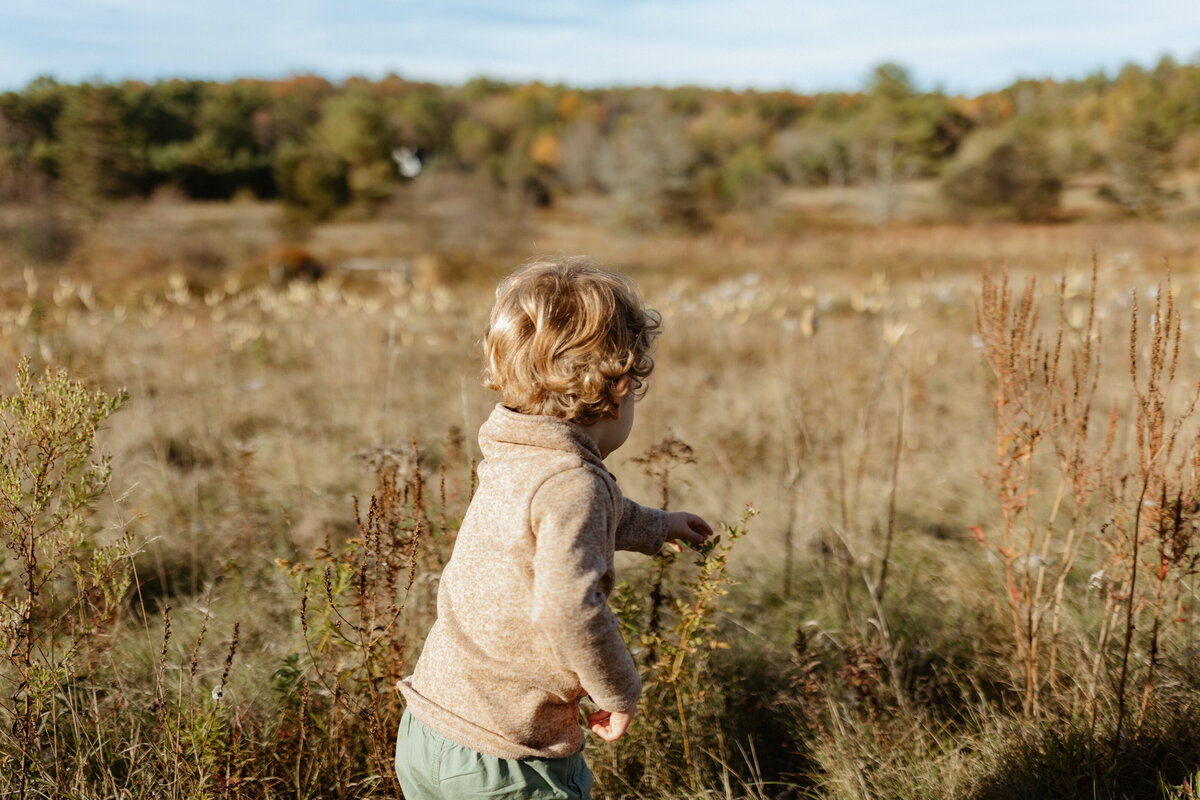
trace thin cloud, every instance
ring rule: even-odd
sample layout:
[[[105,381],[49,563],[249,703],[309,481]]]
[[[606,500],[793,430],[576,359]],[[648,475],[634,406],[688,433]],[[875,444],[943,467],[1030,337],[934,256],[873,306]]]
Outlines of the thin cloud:
[[[450,0],[438,3],[313,0],[202,0],[193,4],[155,0],[6,0],[0,15],[0,87],[18,88],[38,74],[51,73],[68,82],[98,75],[110,78],[276,76],[299,70],[314,70],[336,80],[355,73],[374,77],[392,71],[412,77],[455,83],[479,74],[518,80],[538,79],[587,86],[618,84],[695,84],[716,86],[840,90],[861,87],[872,66],[889,59],[905,64],[924,88],[942,84],[952,91],[975,92],[1002,87],[1019,76],[1082,77],[1100,66],[1112,70],[1131,59],[1147,64],[1167,52],[1183,62],[1196,57],[1200,41],[1200,19],[1191,0],[1144,0],[1134,9],[1124,2],[1058,3],[1012,0],[1005,5],[918,0],[903,4],[880,0],[841,0],[836,4],[811,0],[584,0],[570,4],[554,0]]]

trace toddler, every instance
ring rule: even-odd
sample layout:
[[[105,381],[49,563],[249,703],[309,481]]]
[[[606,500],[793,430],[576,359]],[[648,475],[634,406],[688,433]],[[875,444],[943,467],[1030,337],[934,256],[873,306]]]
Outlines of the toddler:
[[[590,730],[607,741],[619,740],[631,722],[641,690],[640,679],[606,599],[614,586],[613,556],[616,548],[654,554],[668,542],[703,543],[713,532],[698,515],[649,509],[624,498],[602,461],[625,442],[633,422],[635,404],[654,365],[649,352],[660,325],[660,315],[646,308],[630,282],[581,257],[537,261],[517,271],[499,286],[485,339],[484,384],[499,393],[499,402],[480,431],[479,483],[439,583],[436,618],[412,675],[398,685],[407,703],[398,734],[396,769],[405,798],[590,798],[591,776],[583,760],[578,700],[586,695],[600,708],[586,718]]]

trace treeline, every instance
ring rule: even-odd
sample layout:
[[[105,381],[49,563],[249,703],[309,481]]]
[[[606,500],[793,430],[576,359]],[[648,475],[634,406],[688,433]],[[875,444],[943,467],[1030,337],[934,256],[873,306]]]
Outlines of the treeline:
[[[276,199],[317,220],[348,206],[383,203],[419,161],[426,169],[479,173],[524,202],[546,205],[569,193],[606,192],[630,225],[700,227],[716,213],[764,204],[783,185],[879,185],[884,197],[894,181],[937,176],[952,207],[1002,213],[1028,220],[1054,217],[1065,177],[1084,172],[1104,173],[1106,196],[1132,214],[1154,215],[1168,202],[1167,176],[1200,165],[1200,63],[1180,65],[1165,57],[1151,70],[1130,64],[1113,78],[1101,73],[1076,81],[1028,80],[971,99],[917,90],[902,66],[879,65],[861,92],[816,94],[695,89],[584,89],[538,84],[517,85],[481,78],[456,87],[414,82],[391,76],[374,82],[356,78],[337,84],[312,76],[224,83],[189,81],[62,84],[46,77],[0,97],[0,202],[23,202],[54,195],[95,208],[114,199],[149,196],[165,186],[194,199],[228,199],[240,194]]]

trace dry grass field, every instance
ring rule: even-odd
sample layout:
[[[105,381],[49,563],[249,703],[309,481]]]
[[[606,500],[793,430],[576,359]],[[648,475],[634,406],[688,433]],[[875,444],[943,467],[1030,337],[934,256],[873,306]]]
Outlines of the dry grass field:
[[[60,569],[38,586],[49,607],[32,645],[13,622],[0,657],[0,786],[5,797],[395,797],[387,748],[399,711],[391,682],[415,656],[429,622],[438,573],[471,490],[476,431],[494,400],[478,383],[478,346],[496,279],[537,253],[585,253],[634,277],[666,323],[633,437],[609,462],[628,495],[696,512],[733,530],[708,558],[627,559],[615,604],[647,679],[646,707],[626,741],[587,745],[599,796],[796,798],[1196,797],[1200,768],[1200,650],[1196,585],[1200,488],[1194,405],[1200,369],[1200,231],[1193,224],[1088,218],[1055,225],[898,223],[885,230],[838,217],[863,197],[825,197],[824,225],[804,224],[818,198],[798,193],[751,217],[727,218],[702,235],[624,233],[605,223],[603,205],[583,200],[547,212],[511,212],[501,198],[416,186],[376,217],[346,217],[299,234],[267,203],[187,204],[166,197],[87,219],[59,209],[0,209],[0,230],[15,232],[0,249],[0,394],[14,396],[20,359],[128,399],[98,427],[96,449],[111,456],[111,476],[72,517],[88,535],[75,539],[46,522],[41,569]],[[8,548],[0,559],[0,604],[15,620],[28,592],[24,516],[4,510]],[[11,448],[20,404],[0,409]],[[98,587],[128,579],[128,591],[98,601]],[[36,259],[35,239],[62,257]]]

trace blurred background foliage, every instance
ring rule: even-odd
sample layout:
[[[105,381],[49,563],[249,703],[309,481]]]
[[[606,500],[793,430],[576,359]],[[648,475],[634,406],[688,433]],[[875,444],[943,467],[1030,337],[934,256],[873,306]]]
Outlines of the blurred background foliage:
[[[396,184],[407,179],[394,160],[403,147],[428,168],[471,175],[525,204],[546,207],[571,194],[607,194],[620,220],[634,228],[704,229],[718,213],[763,207],[786,186],[878,186],[877,222],[888,223],[893,182],[935,178],[958,215],[999,215],[1028,222],[1055,219],[1064,180],[1084,173],[1102,176],[1099,194],[1123,213],[1154,217],[1170,199],[1169,175],[1200,167],[1200,66],[1163,59],[1151,69],[1129,64],[1114,77],[1101,73],[1071,81],[1025,80],[973,98],[919,90],[900,64],[880,64],[860,92],[812,94],[686,88],[580,88],[536,83],[519,85],[480,77],[457,87],[414,82],[393,75],[374,82],[357,78],[338,84],[308,74],[274,81],[244,79],[226,83],[183,80],[68,85],[44,77],[0,96],[0,203],[64,198],[87,208],[167,190],[193,199],[218,200],[244,196],[282,200],[296,214],[318,221],[354,205],[369,209],[389,197]]]

